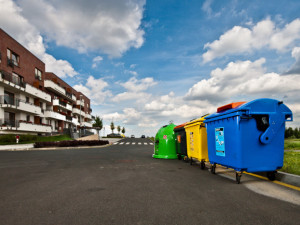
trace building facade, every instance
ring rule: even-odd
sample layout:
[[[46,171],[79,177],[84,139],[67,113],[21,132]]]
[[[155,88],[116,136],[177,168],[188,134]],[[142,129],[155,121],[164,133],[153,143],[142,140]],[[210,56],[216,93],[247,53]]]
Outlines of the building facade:
[[[27,133],[42,134],[61,133],[67,130],[77,131],[81,129],[92,127],[92,121],[90,101],[84,94],[75,90],[69,85],[53,73],[46,72],[44,63],[1,29],[0,30],[0,134],[9,133]]]

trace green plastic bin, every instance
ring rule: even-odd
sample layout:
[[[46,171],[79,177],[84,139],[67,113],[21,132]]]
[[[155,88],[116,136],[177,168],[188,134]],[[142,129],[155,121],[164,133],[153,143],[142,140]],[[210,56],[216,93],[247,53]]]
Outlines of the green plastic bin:
[[[175,125],[172,123],[173,124],[166,125],[160,128],[155,137],[155,140],[154,153],[152,156],[153,158],[168,159],[177,159],[176,146],[176,144],[174,130]]]

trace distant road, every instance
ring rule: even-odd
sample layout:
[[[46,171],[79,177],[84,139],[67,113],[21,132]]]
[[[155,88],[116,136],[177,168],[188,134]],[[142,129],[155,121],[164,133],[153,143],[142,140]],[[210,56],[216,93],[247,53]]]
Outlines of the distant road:
[[[83,149],[74,149],[55,151],[40,151],[0,152],[0,223],[5,225],[44,224],[131,224],[214,224],[244,224],[299,224],[300,218],[300,206],[287,202],[290,198],[297,199],[299,192],[266,181],[248,177],[243,175],[241,185],[236,184],[234,179],[229,179],[225,172],[217,171],[218,175],[213,175],[207,170],[201,170],[198,165],[191,165],[178,160],[153,159],[152,155],[154,147],[149,139],[135,138],[123,139],[108,147]],[[278,200],[276,196],[283,197],[286,201]]]

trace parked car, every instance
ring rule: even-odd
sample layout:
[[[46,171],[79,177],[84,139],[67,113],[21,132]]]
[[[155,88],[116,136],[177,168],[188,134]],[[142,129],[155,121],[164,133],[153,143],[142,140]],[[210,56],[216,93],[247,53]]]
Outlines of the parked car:
[[[135,138],[135,135],[131,135],[131,138]]]
[[[141,138],[145,138],[145,135],[142,135]]]

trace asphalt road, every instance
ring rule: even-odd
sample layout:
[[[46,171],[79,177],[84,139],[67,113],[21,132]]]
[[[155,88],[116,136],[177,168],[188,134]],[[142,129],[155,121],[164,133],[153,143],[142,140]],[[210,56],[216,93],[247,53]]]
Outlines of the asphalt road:
[[[123,140],[111,146],[97,149],[85,149],[41,151],[0,152],[0,224],[27,224],[53,224],[57,225],[62,224],[156,224],[231,224],[299,224],[300,218],[300,206],[281,200],[256,193],[255,188],[249,189],[246,184],[250,185],[258,182],[260,189],[273,188],[263,184],[271,183],[266,181],[242,179],[242,184],[238,185],[234,181],[223,176],[213,175],[207,170],[202,170],[196,165],[191,166],[187,163],[176,160],[161,160],[152,158],[153,148],[150,140],[134,138]],[[294,191],[291,195],[298,195],[300,192]],[[285,189],[288,193],[292,190]]]

